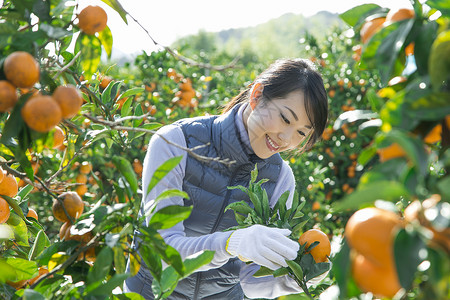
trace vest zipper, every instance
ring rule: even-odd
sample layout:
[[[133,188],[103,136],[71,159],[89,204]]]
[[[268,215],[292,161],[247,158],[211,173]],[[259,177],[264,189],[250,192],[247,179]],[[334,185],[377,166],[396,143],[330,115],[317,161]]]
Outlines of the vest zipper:
[[[225,208],[228,204],[231,194],[232,189],[227,189],[227,191],[223,202],[222,205],[220,213],[213,227],[210,232],[210,233],[214,233],[216,230],[223,217]],[[200,283],[201,278],[201,274],[199,271],[197,274],[196,280],[196,284],[194,292],[194,300],[198,300],[198,293],[200,286],[199,281]],[[234,181],[235,177],[240,169],[241,168],[237,168],[232,174],[228,183],[226,187],[231,186]]]

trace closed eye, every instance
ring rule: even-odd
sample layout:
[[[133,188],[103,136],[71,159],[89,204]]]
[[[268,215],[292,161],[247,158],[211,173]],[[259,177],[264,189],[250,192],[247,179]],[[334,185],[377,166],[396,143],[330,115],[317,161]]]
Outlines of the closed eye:
[[[280,115],[283,120],[286,124],[290,124],[290,121],[281,113]]]
[[[307,135],[302,131],[298,131],[298,132],[301,136],[305,137]]]

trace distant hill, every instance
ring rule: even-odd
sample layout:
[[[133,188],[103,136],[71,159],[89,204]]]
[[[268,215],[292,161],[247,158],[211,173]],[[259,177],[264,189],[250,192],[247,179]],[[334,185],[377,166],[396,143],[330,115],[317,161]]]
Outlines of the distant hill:
[[[288,13],[264,23],[250,27],[229,29],[216,32],[207,32],[209,39],[214,41],[214,48],[218,50],[225,50],[230,53],[238,53],[244,51],[249,51],[254,53],[261,57],[269,58],[298,55],[302,47],[299,42],[306,32],[313,35],[319,40],[326,37],[334,28],[347,28],[337,14],[326,11],[322,11],[310,17],[305,17],[300,14]],[[184,44],[188,44],[200,51],[200,47],[205,48],[205,37],[200,38],[199,35],[205,35],[205,32],[199,32],[199,34],[181,38],[174,43],[174,47]],[[212,49],[210,45],[203,50]]]

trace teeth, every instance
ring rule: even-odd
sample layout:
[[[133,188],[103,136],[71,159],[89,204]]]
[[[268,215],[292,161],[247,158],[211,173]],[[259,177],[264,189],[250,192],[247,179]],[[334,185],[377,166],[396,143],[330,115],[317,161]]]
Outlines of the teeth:
[[[274,144],[274,143],[268,135],[267,138],[267,139],[269,143],[273,148],[278,149],[279,147]]]

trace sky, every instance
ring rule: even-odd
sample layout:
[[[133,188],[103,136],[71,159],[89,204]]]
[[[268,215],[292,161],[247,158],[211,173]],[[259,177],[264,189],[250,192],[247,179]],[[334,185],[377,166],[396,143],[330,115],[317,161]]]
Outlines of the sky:
[[[381,6],[390,8],[405,7],[412,7],[409,0],[326,0],[229,0],[223,1],[201,0],[121,0],[120,2],[126,11],[140,23],[159,44],[168,46],[178,38],[191,34],[196,34],[200,30],[211,32],[234,28],[254,26],[287,13],[301,14],[305,16],[310,16],[320,11],[325,10],[335,13],[341,13],[357,5],[365,3],[375,3]],[[113,47],[125,53],[135,53],[143,50],[150,52],[157,49],[154,44],[142,28],[137,25],[129,16],[127,26],[118,13],[99,0],[79,0],[79,10],[88,5],[98,5],[104,8],[108,15],[108,25],[113,35]]]

